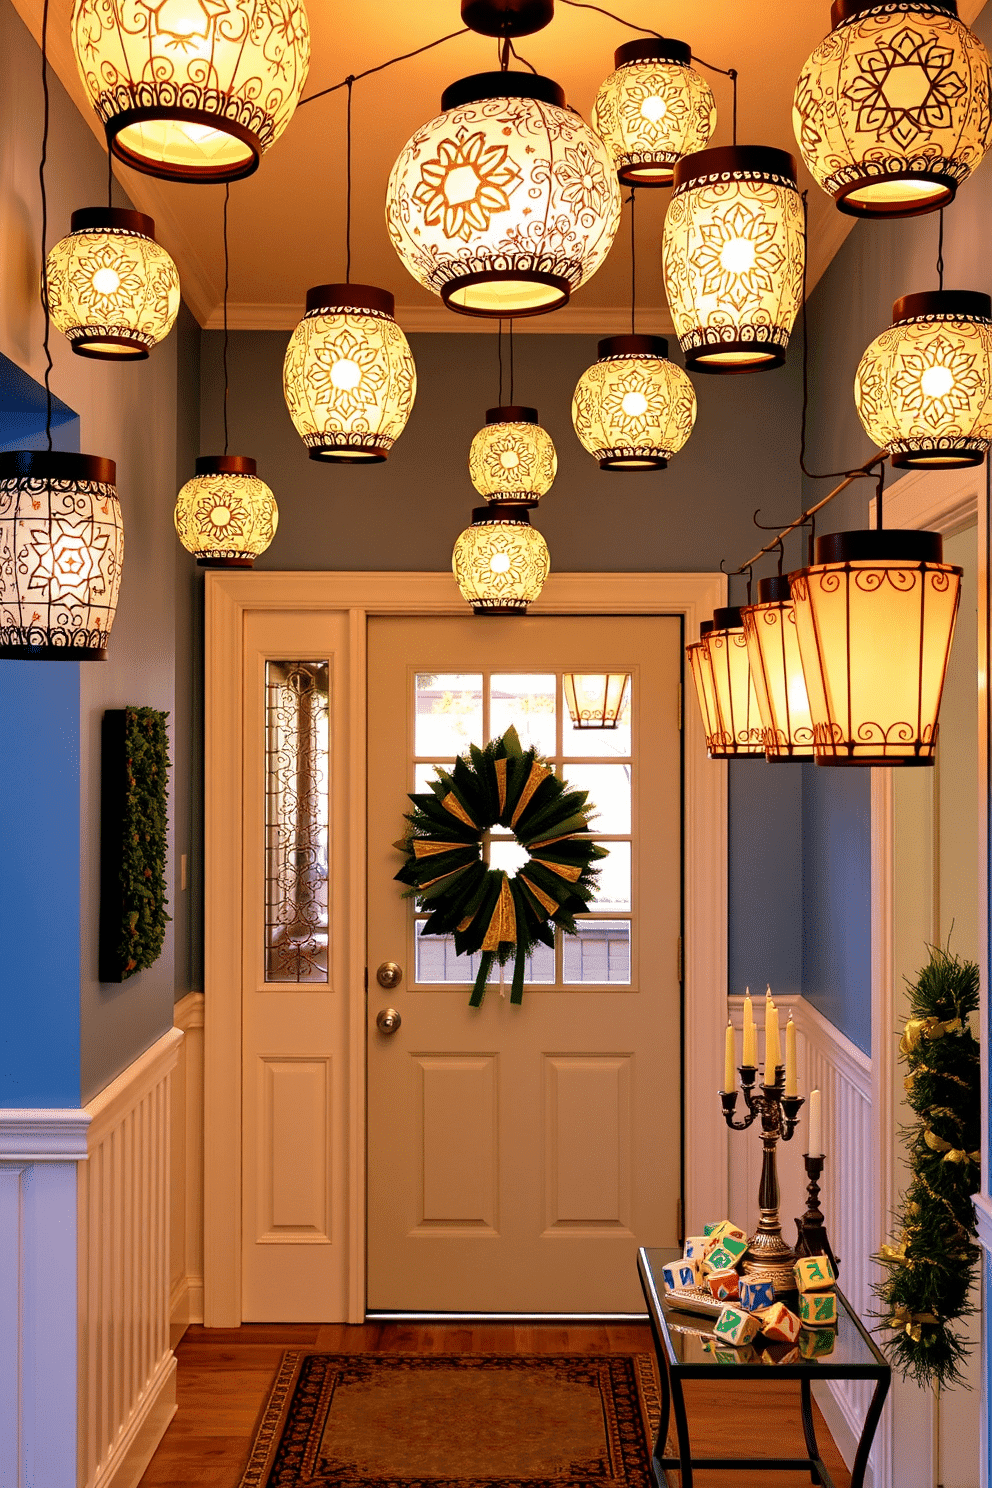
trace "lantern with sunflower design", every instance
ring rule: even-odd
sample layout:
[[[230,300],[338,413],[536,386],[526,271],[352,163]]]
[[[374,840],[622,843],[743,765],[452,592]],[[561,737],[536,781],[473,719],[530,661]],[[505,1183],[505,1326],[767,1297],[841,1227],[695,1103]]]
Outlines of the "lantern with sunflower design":
[[[551,438],[539,424],[537,409],[516,405],[505,405],[487,410],[485,426],[474,436],[469,453],[469,473],[474,487],[489,501],[536,506],[552,485],[557,471],[557,455]]]
[[[992,140],[990,57],[983,43],[958,19],[954,0],[834,0],[831,13],[833,31],[809,57],[798,80],[793,113],[795,134],[804,161],[816,181],[846,214],[875,217],[917,215],[944,206],[983,158]]]
[[[855,397],[859,415],[869,437],[890,456],[893,467],[935,469],[979,465],[992,444],[992,299],[983,293],[960,291],[932,291],[904,296],[893,305],[893,324],[869,345],[856,373]]]
[[[305,316],[293,332],[284,359],[284,392],[289,413],[313,460],[338,463],[374,463],[384,461],[408,419],[416,394],[416,370],[406,337],[394,318],[394,297],[386,291],[372,286],[349,283],[319,286],[307,291]]]
[[[620,222],[620,191],[610,154],[601,138],[567,105],[560,85],[543,76],[496,71],[467,77],[451,85],[441,97],[442,114],[416,132],[396,160],[387,188],[386,215],[389,237],[406,268],[418,282],[459,313],[492,317],[511,317],[546,313],[566,303],[572,291],[590,279],[606,258]]]
[[[663,38],[633,40],[615,51],[615,70],[601,85],[593,109],[592,124],[609,146],[621,182],[634,186],[661,186],[671,184],[675,164],[684,156],[704,149],[716,125],[714,96],[705,80],[691,65],[691,48],[681,41]]]
[[[278,509],[272,490],[256,475],[256,462],[252,457],[224,455],[197,457],[194,477],[179,491],[174,516],[176,531],[183,546],[197,557],[198,565],[206,567],[252,567],[256,557],[269,547],[278,525]]]
[[[682,448],[692,431],[696,414],[696,399],[692,385],[682,368],[668,359],[668,341],[661,336],[623,335],[601,339],[598,344],[599,359],[581,376],[573,395],[572,418],[578,439],[604,470],[646,470],[667,468],[668,460]]]
[[[663,240],[663,268],[669,303],[687,369],[728,375],[782,366],[792,327],[802,296],[805,249],[802,201],[796,183],[796,163],[789,153],[768,147],[730,146],[707,149],[680,161],[675,168],[675,187],[665,220]]]
[[[78,355],[109,360],[135,360],[147,358],[150,349],[171,332],[180,304],[180,283],[175,265],[169,254],[155,240],[153,219],[137,211],[109,208],[89,208],[72,212],[70,234],[51,248],[46,265],[47,298],[52,320]]]
[[[518,503],[494,503],[474,509],[472,525],[459,536],[453,550],[452,569],[462,595],[478,615],[525,614],[527,605],[538,598],[550,570],[550,557],[543,535],[530,525],[529,511]]]

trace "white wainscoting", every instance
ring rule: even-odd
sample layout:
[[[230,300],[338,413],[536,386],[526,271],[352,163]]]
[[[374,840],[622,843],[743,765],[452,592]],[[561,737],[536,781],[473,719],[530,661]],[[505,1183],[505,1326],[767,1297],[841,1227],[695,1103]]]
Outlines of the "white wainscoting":
[[[184,1034],[172,1080],[172,1158],[171,1181],[170,1310],[173,1348],[187,1325],[203,1322],[203,1050],[204,998],[201,992],[191,992],[175,1004],[174,1023]]]
[[[175,1411],[175,1361],[169,1335],[170,1158],[172,1077],[184,1034],[174,1027],[84,1108],[89,1119],[86,1161],[78,1167],[78,1367],[79,1371],[78,1484],[85,1488],[135,1488]]]

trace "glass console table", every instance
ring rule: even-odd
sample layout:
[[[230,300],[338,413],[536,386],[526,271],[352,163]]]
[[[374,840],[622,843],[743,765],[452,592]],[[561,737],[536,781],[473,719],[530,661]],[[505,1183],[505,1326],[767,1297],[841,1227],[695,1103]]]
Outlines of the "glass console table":
[[[834,1379],[871,1380],[875,1385],[851,1472],[851,1488],[862,1488],[869,1455],[892,1373],[885,1359],[842,1294],[837,1292],[839,1322],[836,1328],[801,1333],[802,1347],[782,1343],[766,1345],[767,1360],[754,1348],[734,1349],[713,1336],[712,1319],[673,1308],[665,1302],[661,1267],[681,1254],[677,1250],[641,1247],[638,1256],[638,1271],[650,1318],[658,1358],[662,1403],[661,1423],[653,1456],[654,1473],[661,1488],[669,1488],[668,1470],[679,1470],[682,1488],[692,1488],[694,1470],[808,1470],[814,1484],[836,1488],[817,1448],[811,1394],[812,1381]],[[734,1457],[696,1458],[692,1455],[683,1388],[684,1380],[739,1380],[767,1379],[772,1368],[776,1379],[794,1379],[800,1382],[800,1409],[808,1457],[797,1458]],[[678,1456],[665,1456],[670,1416],[674,1415]]]

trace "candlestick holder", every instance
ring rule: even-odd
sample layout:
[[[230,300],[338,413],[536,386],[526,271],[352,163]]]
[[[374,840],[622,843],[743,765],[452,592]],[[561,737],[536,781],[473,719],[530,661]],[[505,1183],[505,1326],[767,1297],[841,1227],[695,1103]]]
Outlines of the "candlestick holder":
[[[779,1211],[780,1196],[776,1156],[778,1141],[790,1141],[798,1125],[798,1113],[805,1100],[798,1096],[786,1096],[784,1092],[785,1074],[783,1065],[776,1065],[772,1083],[764,1082],[756,1092],[756,1066],[742,1065],[739,1069],[742,1091],[747,1112],[741,1121],[734,1120],[738,1091],[720,1092],[725,1121],[730,1129],[744,1132],[760,1117],[763,1152],[762,1169],[758,1195],[760,1219],[743,1258],[743,1270],[752,1280],[770,1280],[776,1295],[792,1292],[796,1286],[793,1268],[797,1254],[783,1239]]]
[[[804,1154],[804,1164],[808,1178],[807,1191],[807,1209],[804,1215],[796,1220],[797,1230],[796,1255],[801,1256],[826,1255],[833,1265],[835,1275],[839,1273],[839,1262],[833,1252],[820,1206],[819,1182],[824,1164],[824,1157]]]

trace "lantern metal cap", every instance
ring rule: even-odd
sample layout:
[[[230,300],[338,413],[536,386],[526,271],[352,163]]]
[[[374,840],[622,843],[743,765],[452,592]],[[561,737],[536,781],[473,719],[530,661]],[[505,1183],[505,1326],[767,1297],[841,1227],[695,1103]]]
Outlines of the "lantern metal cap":
[[[736,629],[743,629],[742,607],[737,606],[715,608],[712,626],[713,631]]]
[[[547,26],[554,18],[554,0],[461,0],[461,16],[465,25],[479,34],[502,38],[529,35]]]
[[[906,294],[893,303],[892,318],[894,323],[934,316],[954,316],[974,320],[992,320],[992,297],[984,293],[973,291],[940,290]]]
[[[737,176],[745,174],[784,178],[797,185],[797,162],[790,152],[767,146],[742,146],[732,145],[709,148],[684,157],[675,164],[673,184],[675,190],[697,180],[719,175]]]
[[[615,68],[637,61],[665,61],[687,66],[691,64],[692,54],[689,44],[670,38],[643,38],[626,42],[615,50],[614,59]]]
[[[714,628],[714,621],[712,620],[701,622],[699,628],[699,636],[700,640],[709,634]]]
[[[835,29],[840,25],[867,10],[877,8],[880,0],[833,0],[831,8],[831,30]],[[956,0],[903,0],[898,7],[907,11],[936,10],[955,16],[958,14]]]
[[[822,535],[815,540],[815,564],[870,562],[908,562],[943,563],[943,543],[941,534],[932,531],[908,529],[860,529]]]
[[[393,294],[376,286],[352,283],[331,283],[312,287],[306,293],[306,311],[371,310],[393,318],[395,311],[395,300]]]
[[[94,482],[112,486],[116,485],[116,462],[108,458],[65,451],[22,451],[0,452],[0,480],[23,478],[39,480]]]
[[[613,357],[628,356],[639,356],[668,359],[668,342],[666,338],[654,335],[641,335],[625,334],[603,338],[598,341],[597,360],[605,360]]]
[[[519,503],[494,502],[472,509],[472,525],[493,525],[497,524],[530,525],[529,511]]]
[[[791,602],[791,593],[789,579],[787,575],[776,574],[759,579],[757,604]]]
[[[495,425],[505,423],[527,423],[535,425],[539,424],[538,413],[535,408],[519,405],[503,405],[486,409],[486,425]]]
[[[195,459],[195,475],[202,476],[229,474],[255,476],[257,472],[256,459],[241,455],[222,455],[218,456],[200,456]]]
[[[561,108],[566,106],[564,90],[556,81],[539,74],[495,71],[476,74],[458,80],[447,87],[441,95],[441,110],[445,112],[467,104],[498,98],[528,98]]]
[[[126,231],[155,240],[155,226],[153,218],[136,210],[120,208],[100,207],[91,207],[72,211],[70,224],[71,232],[106,230]]]

